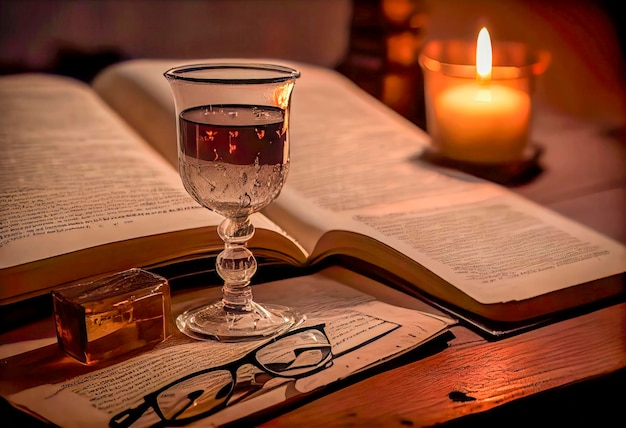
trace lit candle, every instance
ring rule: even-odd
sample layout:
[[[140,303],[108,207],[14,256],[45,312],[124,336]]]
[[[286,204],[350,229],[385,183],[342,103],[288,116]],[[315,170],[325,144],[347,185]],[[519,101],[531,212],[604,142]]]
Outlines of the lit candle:
[[[476,81],[443,89],[436,97],[434,102],[437,142],[442,154],[450,158],[481,163],[502,163],[517,160],[521,157],[528,140],[531,105],[530,97],[527,92],[505,86],[492,79],[492,48],[488,31],[483,27],[478,36],[476,54]]]

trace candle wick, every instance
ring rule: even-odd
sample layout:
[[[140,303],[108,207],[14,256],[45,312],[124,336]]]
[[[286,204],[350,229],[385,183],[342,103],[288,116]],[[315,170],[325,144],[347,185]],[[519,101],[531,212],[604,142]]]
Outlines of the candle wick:
[[[491,73],[487,73],[489,74],[477,74],[476,79],[477,83],[481,86],[488,86],[490,85],[491,77]]]

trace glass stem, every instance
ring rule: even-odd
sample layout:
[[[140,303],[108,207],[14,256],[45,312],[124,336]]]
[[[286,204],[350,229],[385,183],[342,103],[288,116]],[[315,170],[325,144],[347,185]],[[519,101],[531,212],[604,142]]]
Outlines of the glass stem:
[[[224,242],[225,248],[216,258],[216,270],[220,277],[224,280],[222,300],[226,312],[241,313],[253,312],[253,304],[252,290],[250,284],[251,279],[257,269],[257,263],[253,254],[247,247],[247,243],[254,234],[254,227],[247,216],[240,218],[227,218],[222,221],[217,230],[220,237]]]

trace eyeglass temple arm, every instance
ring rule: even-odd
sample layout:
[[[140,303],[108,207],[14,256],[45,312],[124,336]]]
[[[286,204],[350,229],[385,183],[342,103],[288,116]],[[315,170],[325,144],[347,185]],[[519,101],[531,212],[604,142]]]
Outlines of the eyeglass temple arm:
[[[128,427],[139,419],[151,406],[146,400],[138,406],[134,408],[130,408],[123,411],[112,417],[109,423],[109,427],[113,428],[117,428]]]

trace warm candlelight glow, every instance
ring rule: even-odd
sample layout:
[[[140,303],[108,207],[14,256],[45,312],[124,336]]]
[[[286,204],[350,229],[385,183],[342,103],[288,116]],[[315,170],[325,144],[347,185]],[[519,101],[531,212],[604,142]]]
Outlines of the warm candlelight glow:
[[[492,63],[492,48],[490,36],[488,31],[484,26],[478,34],[476,52],[476,66],[477,78],[482,81],[487,81],[491,79]]]
[[[529,137],[529,127],[531,107],[530,97],[528,92],[515,86],[516,81],[512,79],[503,79],[496,73],[492,73],[493,65],[492,43],[487,29],[483,27],[478,34],[475,50],[476,56],[475,79],[470,75],[463,78],[446,79],[432,99],[432,120],[430,129],[435,143],[443,155],[453,159],[479,163],[503,163],[515,161],[521,158]],[[458,68],[466,66],[459,63]]]

